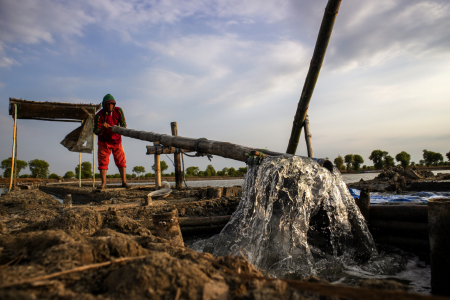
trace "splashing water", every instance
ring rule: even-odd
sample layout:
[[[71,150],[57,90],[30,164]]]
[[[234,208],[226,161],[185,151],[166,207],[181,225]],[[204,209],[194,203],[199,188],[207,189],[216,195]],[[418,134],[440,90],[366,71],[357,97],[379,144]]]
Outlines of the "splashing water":
[[[296,278],[316,274],[323,266],[324,262],[344,257],[359,261],[366,261],[376,254],[375,244],[364,220],[338,170],[328,171],[311,159],[293,156],[289,158],[267,158],[258,166],[250,166],[244,181],[242,198],[238,207],[230,221],[215,240],[213,255],[244,255],[251,263],[268,272],[272,277]],[[325,262],[327,270],[331,266]]]

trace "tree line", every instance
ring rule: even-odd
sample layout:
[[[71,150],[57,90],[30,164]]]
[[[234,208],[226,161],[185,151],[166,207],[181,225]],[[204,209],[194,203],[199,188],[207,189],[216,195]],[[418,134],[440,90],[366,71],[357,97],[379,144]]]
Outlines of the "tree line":
[[[445,154],[448,160],[445,162],[442,154],[424,149],[423,152],[423,160],[420,160],[419,163],[411,162],[411,155],[405,151],[402,151],[395,155],[395,160],[404,168],[416,166],[450,166],[450,151]],[[373,166],[369,166],[363,165],[362,170],[381,169],[395,166],[394,157],[390,156],[387,151],[383,151],[378,149],[379,150],[373,150],[368,158],[373,162]],[[362,156],[357,154],[348,154],[343,157],[340,155],[334,159],[334,163],[339,170],[344,170],[351,171],[349,170],[359,171],[364,160]]]
[[[62,177],[55,173],[49,174],[49,163],[44,160],[35,159],[28,162],[20,160],[17,160],[16,174],[19,178],[62,179],[79,178],[80,167],[79,165],[75,166],[74,171],[67,171]],[[185,176],[188,177],[195,176],[199,177],[218,176],[243,176],[247,171],[247,167],[243,167],[236,169],[232,167],[228,168],[224,168],[217,172],[212,165],[208,165],[206,169],[203,172],[199,167],[195,166],[188,167],[185,171]],[[127,179],[138,178],[155,177],[155,164],[152,167],[153,172],[146,173],[145,167],[141,166],[137,166],[133,167],[132,172],[134,174],[126,174]],[[81,179],[89,179],[93,177],[92,165],[89,161],[81,162]],[[4,178],[9,178],[11,174],[11,170],[12,158],[10,158],[3,160],[0,167],[4,170],[3,175]],[[164,160],[160,162],[161,177],[175,176],[175,172],[165,173],[165,172],[169,167]],[[18,175],[25,167],[29,167],[31,174]],[[120,173],[115,174],[108,174],[106,178],[120,178]],[[95,172],[95,178],[100,178],[100,174]]]
[[[373,162],[373,166],[362,165],[364,161],[363,157],[358,154],[348,154],[343,157],[340,155],[334,159],[334,163],[339,170],[353,170],[358,171],[362,168],[363,170],[380,169],[395,166],[394,157],[390,156],[388,152],[377,149],[372,151],[368,158]],[[48,178],[53,179],[57,179],[61,178],[58,174],[53,173],[49,174],[49,163],[44,160],[34,159],[27,162],[22,160],[17,160],[17,164],[16,171],[19,178],[39,178],[43,179]],[[415,166],[450,166],[450,151],[445,154],[448,161],[444,161],[444,157],[441,153],[430,151],[423,149],[423,159],[419,163],[411,162],[411,156],[407,152],[402,151],[395,156],[395,160],[404,168]],[[211,164],[203,170],[196,166],[186,167],[185,174],[186,177],[232,176],[243,176],[247,171],[247,167],[241,167],[237,169],[233,167],[228,168],[226,167],[217,172]],[[135,166],[132,170],[132,174],[126,174],[127,179],[136,178],[154,177],[156,175],[150,171],[148,174],[143,166]],[[93,178],[92,164],[88,161],[81,163],[81,179]],[[0,168],[4,170],[3,175],[4,178],[9,178],[11,173],[11,167],[12,159],[11,157],[2,161]],[[79,178],[79,167],[77,164],[73,171],[67,171],[62,178],[67,179],[75,178]],[[160,163],[161,176],[175,176],[175,172],[168,173],[164,173],[169,167],[163,159]],[[25,167],[29,167],[31,174],[18,175]],[[120,173],[107,175],[107,178],[120,178]],[[100,178],[100,174],[95,172],[95,178]],[[155,171],[155,166],[153,165],[151,170]]]

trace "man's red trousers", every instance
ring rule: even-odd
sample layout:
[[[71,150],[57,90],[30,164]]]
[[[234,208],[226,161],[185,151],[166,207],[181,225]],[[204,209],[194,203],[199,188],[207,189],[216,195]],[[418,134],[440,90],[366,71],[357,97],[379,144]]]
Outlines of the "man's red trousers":
[[[114,158],[114,162],[118,168],[126,168],[126,163],[125,154],[121,143],[115,144],[111,144],[102,141],[98,141],[98,165],[99,163],[98,170],[108,170],[109,160],[110,155],[112,151]]]

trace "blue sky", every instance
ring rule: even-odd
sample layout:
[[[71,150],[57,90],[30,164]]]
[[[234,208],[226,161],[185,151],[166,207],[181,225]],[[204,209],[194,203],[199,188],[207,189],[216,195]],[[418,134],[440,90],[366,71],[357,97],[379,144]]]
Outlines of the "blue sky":
[[[0,5],[0,106],[0,160],[11,157],[13,120],[8,114],[9,97],[38,101],[52,101],[76,103],[99,103],[105,94],[111,93],[125,112],[129,128],[170,134],[170,122],[177,121],[180,135],[223,141],[284,152],[287,146],[293,119],[327,1],[178,1],[84,0],[74,1],[40,0],[1,0]],[[375,1],[343,0],[322,69],[309,109],[312,138],[315,156],[334,159],[337,155],[360,154],[368,165],[373,164],[368,158],[372,150],[382,149],[393,156],[403,150],[411,154],[412,160],[418,162],[424,149],[444,153],[450,152],[450,100],[450,4],[446,1],[383,0]],[[68,151],[58,143],[77,125],[69,123],[18,120],[18,158],[27,161],[37,158],[50,162],[50,171],[61,175],[76,167],[79,155]],[[149,171],[154,158],[145,155],[146,142],[123,138],[130,174],[132,166],[143,165]],[[231,166],[240,167],[242,163],[214,156],[212,163],[216,170]],[[188,158],[185,163],[204,169],[210,162],[205,158]],[[303,136],[296,154],[306,155]],[[83,154],[82,160],[92,161],[92,155]],[[110,173],[118,172],[111,160]]]

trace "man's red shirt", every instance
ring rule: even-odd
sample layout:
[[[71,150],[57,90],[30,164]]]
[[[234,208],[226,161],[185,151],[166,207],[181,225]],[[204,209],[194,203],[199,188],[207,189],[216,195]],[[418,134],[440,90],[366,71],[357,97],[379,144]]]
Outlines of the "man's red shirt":
[[[98,133],[102,127],[103,123],[107,122],[106,123],[112,126],[120,126],[126,128],[126,123],[123,111],[120,107],[115,107],[113,111],[110,113],[103,109],[99,111],[96,115],[94,119],[94,133],[98,135],[98,140],[111,144],[117,144],[121,143],[121,135],[112,132],[111,128],[107,128],[100,136]]]

